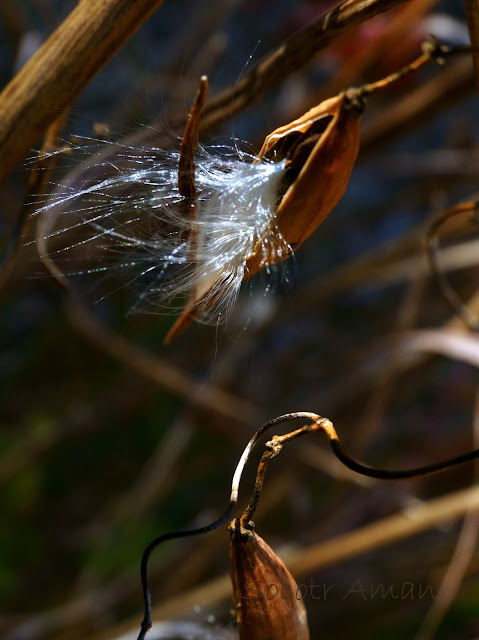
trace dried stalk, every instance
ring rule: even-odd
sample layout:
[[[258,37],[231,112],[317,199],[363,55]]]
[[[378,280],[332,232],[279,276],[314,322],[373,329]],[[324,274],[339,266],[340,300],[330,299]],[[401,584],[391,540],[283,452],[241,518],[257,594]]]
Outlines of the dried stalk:
[[[204,112],[203,128],[209,128],[258,101],[267,91],[284,81],[285,78],[303,67],[316,56],[318,52],[326,47],[340,36],[362,23],[403,3],[405,0],[347,0],[292,36],[264,58],[248,73],[243,76],[235,85],[225,90],[206,104]]]
[[[293,574],[298,575],[328,566],[332,566],[357,555],[392,544],[440,525],[452,522],[463,516],[470,510],[479,508],[479,487],[474,487],[454,492],[407,510],[382,519],[331,540],[307,547],[290,555],[288,564]],[[154,607],[152,614],[156,620],[171,619],[181,616],[196,606],[208,607],[216,604],[230,597],[230,580],[228,575],[223,575],[190,590],[177,595]],[[92,635],[91,640],[106,640],[122,633],[133,632],[137,625],[137,619],[132,619],[113,630]]]
[[[458,102],[471,93],[473,76],[469,59],[463,59],[447,65],[440,75],[435,77],[392,105],[366,127],[361,138],[361,158],[366,154],[371,154],[398,137],[432,119],[446,108]]]
[[[479,510],[472,509],[466,513],[452,558],[442,578],[438,594],[427,613],[417,633],[415,640],[433,640],[438,628],[457,594],[469,566],[472,560],[477,543],[479,530]],[[479,395],[476,395],[475,413],[473,424],[473,440],[474,446],[479,446]],[[476,482],[478,477],[478,469],[476,464],[475,474]]]
[[[401,513],[395,514],[332,540],[305,548],[290,559],[289,564],[293,573],[300,573],[331,565],[364,552],[391,544],[409,536],[415,535],[439,524],[453,521],[463,516],[469,511],[479,507],[479,487],[474,487],[458,491],[417,506]]]
[[[292,412],[273,419],[262,425],[251,438],[241,456],[233,475],[229,504],[224,514],[212,523],[198,528],[167,533],[156,538],[146,547],[141,560],[141,577],[144,601],[144,615],[137,640],[144,640],[148,631],[152,625],[152,605],[148,577],[148,564],[152,553],[162,542],[208,533],[225,524],[233,514],[238,498],[240,483],[243,471],[253,449],[261,437],[274,426],[296,419],[308,420],[308,424],[282,436],[274,436],[266,445],[266,450],[259,464],[255,487],[250,503],[238,522],[239,530],[245,531],[255,510],[261,494],[267,465],[281,450],[284,444],[309,433],[324,433],[327,437],[332,450],[336,457],[349,469],[367,477],[390,480],[410,478],[439,472],[475,459],[479,457],[479,449],[440,462],[405,470],[388,470],[371,467],[354,459],[344,451],[331,421],[312,412]]]
[[[429,226],[427,234],[427,244],[428,256],[431,270],[435,277],[443,295],[456,313],[465,323],[471,330],[476,331],[479,329],[479,322],[477,318],[477,314],[471,312],[468,307],[464,304],[455,290],[450,284],[444,272],[440,267],[439,262],[439,238],[438,234],[440,229],[444,223],[456,217],[460,217],[465,213],[469,213],[472,219],[477,215],[479,204],[477,201],[466,201],[449,209],[435,218]]]

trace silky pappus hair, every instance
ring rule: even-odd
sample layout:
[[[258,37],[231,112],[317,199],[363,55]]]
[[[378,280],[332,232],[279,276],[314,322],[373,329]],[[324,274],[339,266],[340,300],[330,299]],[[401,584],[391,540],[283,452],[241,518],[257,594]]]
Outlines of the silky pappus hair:
[[[261,239],[261,263],[270,277],[271,266],[282,261],[292,250],[273,222],[285,171],[285,160],[274,162],[267,159],[254,163],[255,156],[240,150],[238,145],[198,146],[195,155],[196,206],[194,215],[184,215],[184,198],[178,190],[179,151],[163,150],[157,147],[133,146],[83,138],[79,151],[90,155],[85,168],[78,167],[42,202],[36,212],[42,219],[37,236],[48,244],[48,255],[61,269],[66,278],[95,274],[96,279],[118,272],[123,280],[121,287],[137,283],[140,293],[131,311],[176,314],[195,291],[206,292],[195,310],[195,319],[206,324],[218,324],[226,320],[235,302],[245,275],[246,260]]]

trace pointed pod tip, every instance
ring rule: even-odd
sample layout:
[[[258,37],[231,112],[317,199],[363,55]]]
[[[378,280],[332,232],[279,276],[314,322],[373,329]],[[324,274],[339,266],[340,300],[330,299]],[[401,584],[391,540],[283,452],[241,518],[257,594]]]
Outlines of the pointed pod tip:
[[[194,314],[192,312],[190,307],[188,305],[183,311],[169,330],[166,335],[163,341],[165,345],[171,344],[175,338],[183,332],[192,322],[194,318]]]

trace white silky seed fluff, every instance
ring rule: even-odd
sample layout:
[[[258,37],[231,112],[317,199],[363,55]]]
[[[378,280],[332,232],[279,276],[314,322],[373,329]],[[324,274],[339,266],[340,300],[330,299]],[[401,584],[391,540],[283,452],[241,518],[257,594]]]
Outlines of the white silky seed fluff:
[[[111,269],[124,274],[126,284],[148,276],[149,280],[134,308],[157,312],[178,312],[191,297],[206,296],[197,309],[199,321],[215,324],[226,319],[237,297],[245,272],[245,263],[257,243],[261,239],[261,259],[265,268],[291,252],[274,222],[280,183],[284,175],[284,162],[252,162],[254,157],[226,147],[200,148],[196,155],[195,179],[197,190],[196,216],[184,217],[177,185],[179,154],[154,148],[138,148],[116,144],[104,154],[91,155],[84,167],[73,170],[36,212],[48,219],[48,238],[50,255],[67,276],[79,273],[108,273]],[[92,148],[86,145],[81,152],[88,153]],[[62,248],[56,247],[59,239],[63,242]],[[72,270],[73,261],[81,265]]]

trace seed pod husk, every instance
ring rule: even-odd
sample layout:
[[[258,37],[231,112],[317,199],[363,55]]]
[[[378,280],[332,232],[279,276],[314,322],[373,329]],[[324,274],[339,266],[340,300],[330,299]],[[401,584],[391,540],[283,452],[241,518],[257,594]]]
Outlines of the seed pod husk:
[[[342,93],[323,102],[309,111],[300,118],[276,130],[267,136],[258,157],[258,162],[277,148],[288,147],[288,139],[292,139],[292,143],[286,154],[286,190],[280,201],[273,223],[292,250],[296,250],[329,215],[344,194],[359,150],[360,122],[360,108],[350,100],[346,93]],[[260,238],[251,255],[247,258],[245,268],[245,279],[265,267]],[[289,256],[282,254],[277,260],[273,255],[271,263],[278,262]]]
[[[298,119],[277,129],[267,136],[255,163],[268,158],[276,161],[285,160],[285,172],[277,197],[278,204],[269,224],[255,240],[255,244],[250,254],[244,256],[244,281],[258,272],[289,257],[314,231],[332,211],[345,192],[359,148],[361,105],[346,91],[313,108]],[[220,271],[210,278],[199,284],[179,317],[166,337],[165,342],[169,342],[189,325],[199,314],[202,308],[211,306],[220,298],[223,287],[222,279],[229,277]],[[281,238],[281,251],[277,251],[274,243],[264,241],[270,236]]]
[[[254,532],[251,522],[248,528],[242,528],[239,520],[234,520],[230,526],[231,540],[231,575],[236,618],[238,623],[240,640],[310,640],[306,611],[301,594],[295,581],[282,561],[259,535]]]

